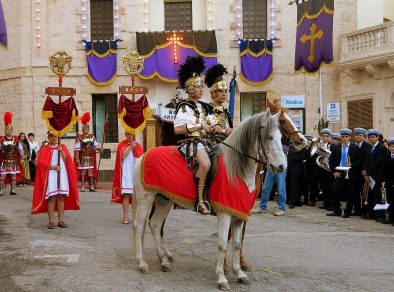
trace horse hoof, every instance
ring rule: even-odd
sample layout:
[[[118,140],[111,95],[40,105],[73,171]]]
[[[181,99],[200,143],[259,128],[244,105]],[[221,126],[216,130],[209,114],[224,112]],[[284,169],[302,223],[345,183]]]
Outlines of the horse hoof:
[[[145,266],[141,267],[139,269],[142,274],[149,274],[149,267]]]
[[[230,291],[230,287],[228,283],[229,282],[221,282],[223,283],[218,283],[218,286],[219,290],[228,291]]]
[[[170,270],[170,265],[166,264],[162,264],[161,266],[161,270],[164,272],[169,272]]]
[[[238,278],[238,283],[245,285],[250,285],[251,283],[251,281],[247,278],[249,277],[241,277],[243,278]]]

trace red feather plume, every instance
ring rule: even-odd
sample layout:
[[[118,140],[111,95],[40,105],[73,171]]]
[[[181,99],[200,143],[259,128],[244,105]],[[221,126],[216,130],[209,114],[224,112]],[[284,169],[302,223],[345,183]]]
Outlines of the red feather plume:
[[[6,112],[4,115],[4,122],[5,126],[11,125],[12,123],[12,113],[10,112]]]
[[[81,122],[84,126],[85,125],[90,122],[91,119],[90,114],[91,113],[87,112],[83,114],[81,118]]]

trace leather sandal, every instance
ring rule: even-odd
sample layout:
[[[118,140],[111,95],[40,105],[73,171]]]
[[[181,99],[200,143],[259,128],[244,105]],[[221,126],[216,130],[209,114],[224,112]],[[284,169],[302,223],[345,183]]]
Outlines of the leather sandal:
[[[205,215],[209,215],[211,213],[210,211],[210,207],[208,202],[203,200],[199,202],[196,209],[197,214]]]
[[[129,219],[128,218],[124,218],[122,221],[122,224],[129,224]]]
[[[55,229],[55,225],[54,222],[49,222],[47,226],[48,229]]]
[[[68,228],[68,225],[62,221],[61,221],[59,222],[58,223],[58,227],[64,228]]]

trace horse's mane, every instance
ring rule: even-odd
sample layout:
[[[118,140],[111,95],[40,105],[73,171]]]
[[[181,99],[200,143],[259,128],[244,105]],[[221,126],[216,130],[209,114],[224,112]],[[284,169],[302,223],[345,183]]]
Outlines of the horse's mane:
[[[252,170],[255,165],[255,161],[244,156],[241,152],[246,153],[253,157],[256,157],[257,151],[257,139],[261,126],[265,125],[261,132],[263,141],[277,124],[276,119],[271,116],[269,112],[262,112],[251,117],[243,121],[224,142],[232,146],[239,151],[237,151],[226,146],[222,145],[221,148],[224,154],[224,158],[228,177],[231,181],[236,175],[245,180],[250,176],[250,170]]]

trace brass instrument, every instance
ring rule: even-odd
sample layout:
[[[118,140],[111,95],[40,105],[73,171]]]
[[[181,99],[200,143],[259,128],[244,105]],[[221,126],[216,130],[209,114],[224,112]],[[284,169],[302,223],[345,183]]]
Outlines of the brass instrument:
[[[363,205],[367,206],[368,204],[369,185],[368,181],[367,183],[366,181],[363,186],[363,188],[361,194],[361,208]]]
[[[321,142],[319,138],[312,140],[312,142],[309,147],[309,153],[310,157],[315,156],[313,155],[318,154],[317,158],[316,159],[316,164],[321,168],[327,171],[330,171],[329,163],[329,159],[331,154],[331,151],[322,143]]]

